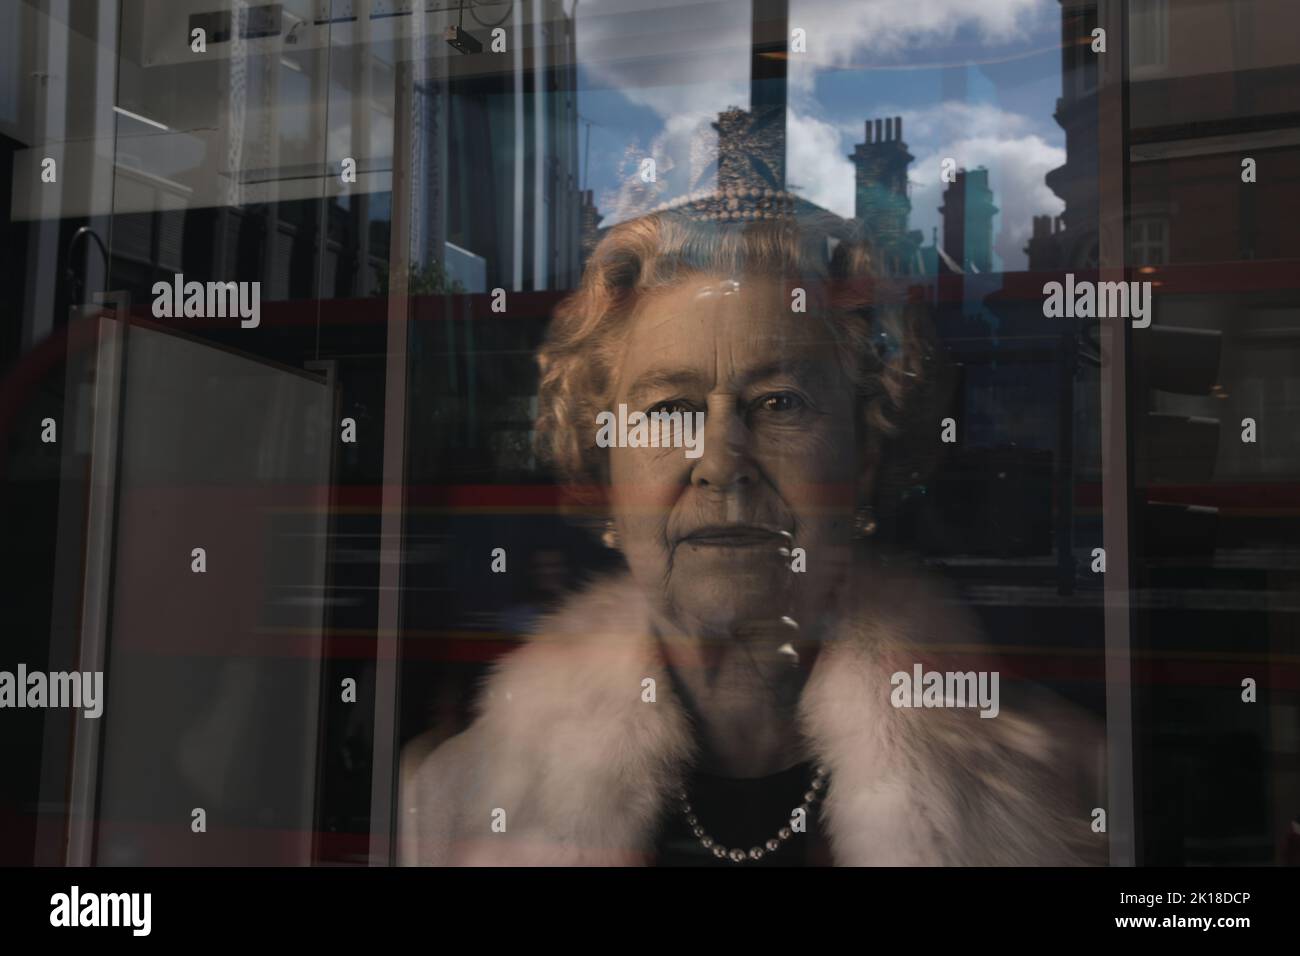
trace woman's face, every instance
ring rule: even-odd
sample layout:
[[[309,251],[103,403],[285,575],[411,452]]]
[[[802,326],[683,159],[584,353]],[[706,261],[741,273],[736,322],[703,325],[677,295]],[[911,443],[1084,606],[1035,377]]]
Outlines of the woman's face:
[[[794,618],[806,636],[849,559],[852,511],[865,487],[868,461],[856,441],[857,402],[825,324],[813,314],[791,312],[789,291],[776,281],[744,277],[734,284],[720,276],[694,278],[644,300],[634,314],[617,380],[615,407],[626,403],[627,412],[705,412],[702,446],[690,458],[682,447],[610,447],[610,495],[623,549],[634,576],[670,618],[684,628],[728,632],[747,624]]]

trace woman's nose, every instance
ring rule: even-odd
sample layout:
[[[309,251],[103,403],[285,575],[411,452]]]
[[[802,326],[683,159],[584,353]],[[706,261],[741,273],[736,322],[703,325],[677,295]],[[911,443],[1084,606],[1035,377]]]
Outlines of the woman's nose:
[[[696,461],[691,476],[692,485],[723,492],[735,486],[751,484],[757,476],[757,468],[750,454],[749,444],[750,436],[746,423],[736,407],[733,396],[710,396],[701,455]]]

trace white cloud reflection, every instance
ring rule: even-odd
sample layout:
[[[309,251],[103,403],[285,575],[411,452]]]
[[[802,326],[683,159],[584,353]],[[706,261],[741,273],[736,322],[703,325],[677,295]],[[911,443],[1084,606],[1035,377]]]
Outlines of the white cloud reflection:
[[[953,43],[963,59],[982,49],[995,53],[1014,51],[1037,29],[1061,16],[1057,0],[790,0],[790,26],[807,30],[808,52],[791,59],[787,183],[808,200],[847,217],[853,214],[853,167],[847,155],[863,137],[863,121],[870,117],[902,115],[913,162],[913,227],[922,229],[928,243],[941,201],[938,160],[951,155],[966,169],[986,165],[1000,212],[995,229],[995,250],[1007,268],[1022,268],[1033,214],[1057,214],[1064,204],[1045,186],[1044,174],[1065,161],[1064,151],[1045,139],[1042,123],[989,102],[948,100],[924,109],[889,108],[865,95],[860,116],[843,120],[817,98],[817,79],[827,71],[928,62]],[[717,141],[709,125],[728,106],[748,107],[750,17],[748,0],[709,3],[692,0],[581,0],[577,8],[578,59],[597,84],[619,90],[629,101],[652,111],[660,120],[657,130],[643,130],[634,148],[656,157],[662,174],[653,198],[622,180],[620,169],[593,169],[592,182],[620,183],[597,195],[607,225],[691,191],[700,163],[699,152]]]

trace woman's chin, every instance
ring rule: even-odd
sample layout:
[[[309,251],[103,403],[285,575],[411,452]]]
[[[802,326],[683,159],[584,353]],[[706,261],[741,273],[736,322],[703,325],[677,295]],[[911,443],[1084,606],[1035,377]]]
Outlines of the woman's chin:
[[[725,580],[713,581],[697,578],[674,587],[670,601],[680,614],[695,621],[710,631],[731,631],[740,626],[770,622],[775,623],[791,615],[790,584],[787,571],[779,579],[768,573],[739,573],[728,576]]]

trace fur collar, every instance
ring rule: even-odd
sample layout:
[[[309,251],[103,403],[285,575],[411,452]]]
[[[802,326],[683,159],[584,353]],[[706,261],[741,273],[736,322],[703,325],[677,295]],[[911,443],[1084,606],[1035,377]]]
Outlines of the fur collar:
[[[895,709],[890,702],[890,675],[919,661],[938,670],[998,669],[995,659],[972,644],[974,629],[952,602],[919,578],[877,574],[874,587],[834,615],[833,638],[815,664],[798,706],[801,729],[813,752],[832,770],[823,810],[836,863],[851,865],[1055,865],[1105,861],[1104,837],[1091,833],[1089,809],[1103,801],[1090,773],[1099,741],[1091,724],[1058,702],[1003,679],[1000,716],[983,720],[974,709]],[[649,634],[649,607],[629,574],[598,581],[545,619],[529,643],[500,661],[486,682],[473,726],[403,772],[401,858],[404,863],[519,864],[633,864],[643,862],[657,823],[694,750],[689,718],[676,700]],[[656,679],[657,702],[641,701],[642,679]],[[505,810],[506,832],[492,832],[493,812]],[[962,657],[945,667],[942,654],[960,644]]]

